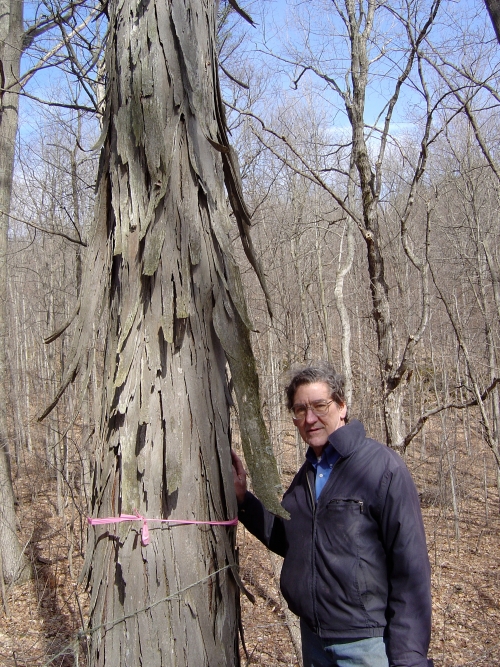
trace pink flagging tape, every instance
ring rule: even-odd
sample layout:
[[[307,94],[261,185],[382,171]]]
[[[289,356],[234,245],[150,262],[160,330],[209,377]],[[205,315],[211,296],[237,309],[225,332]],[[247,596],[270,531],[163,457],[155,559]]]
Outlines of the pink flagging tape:
[[[148,519],[137,513],[132,515],[126,514],[122,514],[118,517],[93,518],[87,517],[88,524],[92,526],[125,522],[136,521],[142,521],[141,538],[142,544],[146,547],[149,543],[149,533],[148,522],[166,523],[180,525],[207,525],[234,526],[238,524],[238,518],[224,521],[202,521],[192,520],[170,519]]]

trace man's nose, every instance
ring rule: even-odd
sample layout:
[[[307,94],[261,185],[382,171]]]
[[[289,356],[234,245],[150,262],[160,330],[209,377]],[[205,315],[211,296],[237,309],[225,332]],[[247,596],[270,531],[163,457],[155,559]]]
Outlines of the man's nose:
[[[310,423],[314,423],[317,419],[317,415],[315,414],[310,406],[308,406],[305,418],[306,422]]]

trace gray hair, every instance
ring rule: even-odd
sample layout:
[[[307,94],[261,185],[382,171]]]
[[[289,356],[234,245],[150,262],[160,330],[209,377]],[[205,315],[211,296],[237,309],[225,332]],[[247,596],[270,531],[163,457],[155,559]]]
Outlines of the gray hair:
[[[346,405],[344,385],[345,382],[343,374],[337,372],[333,366],[327,362],[319,361],[299,368],[291,371],[285,391],[287,400],[287,407],[289,410],[292,408],[296,391],[300,385],[323,382],[329,386],[331,398],[340,406]]]

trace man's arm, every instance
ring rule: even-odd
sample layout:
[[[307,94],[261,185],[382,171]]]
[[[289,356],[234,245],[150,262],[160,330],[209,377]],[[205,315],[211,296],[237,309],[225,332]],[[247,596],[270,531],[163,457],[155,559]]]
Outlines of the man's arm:
[[[288,548],[283,519],[268,511],[258,499],[247,490],[246,473],[239,457],[231,450],[234,486],[238,505],[238,518],[251,533],[272,551],[284,557]]]

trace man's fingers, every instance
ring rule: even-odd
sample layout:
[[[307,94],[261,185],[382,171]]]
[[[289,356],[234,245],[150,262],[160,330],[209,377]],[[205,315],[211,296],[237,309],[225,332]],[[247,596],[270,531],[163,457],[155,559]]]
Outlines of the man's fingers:
[[[238,477],[242,476],[246,477],[246,472],[239,457],[238,456],[232,449],[231,451],[231,455],[233,468],[235,469],[236,474]]]
[[[234,486],[238,504],[244,503],[245,494],[247,489],[246,476],[246,472],[240,459],[235,452],[231,448],[231,455],[233,472],[233,476]]]

